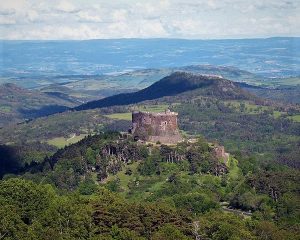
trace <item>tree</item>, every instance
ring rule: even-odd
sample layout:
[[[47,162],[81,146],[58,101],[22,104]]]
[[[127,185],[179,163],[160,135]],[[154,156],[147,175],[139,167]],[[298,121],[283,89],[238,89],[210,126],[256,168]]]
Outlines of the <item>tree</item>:
[[[116,225],[113,225],[111,230],[110,234],[113,240],[144,240],[146,239],[142,237],[137,235],[137,233],[126,228],[120,228]]]
[[[240,217],[236,216],[232,214],[227,214],[223,212],[217,211],[211,211],[203,215],[200,219],[200,236],[205,239],[220,240],[243,239],[248,240],[255,239],[255,238],[248,228],[245,220]]]
[[[80,194],[85,195],[90,195],[96,192],[97,188],[97,186],[93,180],[93,179],[90,178],[86,178],[85,180],[80,183],[78,189]]]
[[[285,230],[280,230],[274,223],[266,221],[261,221],[256,223],[254,229],[255,235],[257,235],[258,239],[267,240],[281,240],[283,239],[288,240],[299,239],[300,237],[299,232],[289,232]]]
[[[159,228],[159,230],[153,234],[152,240],[186,240],[193,239],[184,235],[182,232],[172,225],[168,224],[165,225]]]
[[[139,168],[138,166],[138,171],[139,171],[141,175],[148,175],[148,176],[153,174],[157,172],[158,168],[158,162],[160,159],[161,158],[156,155],[152,155],[148,157],[144,162],[140,163]]]
[[[37,185],[32,182],[21,179],[15,178],[0,182],[0,198],[3,199],[5,204],[13,206],[18,209],[18,213],[21,217],[22,221],[26,224],[31,224],[33,220],[37,218],[50,204],[53,199],[54,199],[55,195],[54,191],[52,187],[48,185]]]
[[[207,211],[214,208],[217,208],[218,206],[217,202],[212,199],[212,197],[207,195],[203,193],[190,193],[183,195],[184,194],[179,194],[175,195],[173,199],[175,203],[176,208],[180,208],[188,210],[193,215],[206,212]]]
[[[87,163],[91,165],[95,165],[96,163],[96,152],[90,147],[88,147],[86,151],[85,158],[86,156],[87,162]]]
[[[89,205],[85,200],[75,195],[69,196],[63,196],[57,197],[38,219],[33,223],[31,227],[31,231],[34,235],[34,239],[45,239],[49,240],[54,239],[87,239],[92,236],[93,230],[93,226],[91,209]]]
[[[120,180],[119,178],[115,178],[115,179],[111,181],[106,184],[106,188],[113,192],[118,192],[120,189]]]
[[[12,205],[6,205],[3,200],[2,202],[0,199],[1,208],[0,206],[0,239],[27,239],[29,235],[27,232],[28,230],[28,226],[23,222],[21,218],[19,209]]]

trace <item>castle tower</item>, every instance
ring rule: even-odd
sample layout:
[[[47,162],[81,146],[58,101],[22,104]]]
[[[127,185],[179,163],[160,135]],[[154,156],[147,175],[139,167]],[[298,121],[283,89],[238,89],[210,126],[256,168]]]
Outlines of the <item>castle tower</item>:
[[[178,127],[177,119],[178,113],[172,112],[168,109],[165,112],[155,113],[136,111],[132,112],[132,127],[131,132],[134,137],[141,140],[153,142],[157,142],[158,141],[165,144],[174,144],[182,140]]]

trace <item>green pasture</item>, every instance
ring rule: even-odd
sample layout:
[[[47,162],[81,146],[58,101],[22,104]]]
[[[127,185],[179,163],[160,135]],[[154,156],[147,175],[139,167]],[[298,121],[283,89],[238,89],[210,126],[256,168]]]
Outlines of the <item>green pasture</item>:
[[[163,112],[170,106],[166,104],[161,104],[159,105],[140,105],[133,107],[133,109],[132,110],[148,112]],[[127,112],[123,113],[116,113],[112,114],[104,115],[105,116],[112,119],[121,120],[126,120],[131,121],[132,119],[132,113],[130,112]]]
[[[55,147],[62,148],[68,145],[73,144],[83,139],[88,134],[81,134],[79,135],[71,135],[70,138],[58,137],[51,139],[47,140],[47,143],[50,145],[57,146]]]
[[[12,111],[12,108],[10,106],[4,105],[0,105],[0,112],[8,113]]]
[[[290,116],[288,118],[296,122],[300,122],[300,114],[296,115]]]
[[[269,79],[268,82],[276,85],[280,85],[295,86],[300,85],[300,77],[289,77],[287,78],[281,78]]]
[[[132,119],[132,113],[130,112],[126,112],[128,113],[116,113],[107,115],[103,115],[105,116],[112,119],[123,120],[127,120],[131,121]]]

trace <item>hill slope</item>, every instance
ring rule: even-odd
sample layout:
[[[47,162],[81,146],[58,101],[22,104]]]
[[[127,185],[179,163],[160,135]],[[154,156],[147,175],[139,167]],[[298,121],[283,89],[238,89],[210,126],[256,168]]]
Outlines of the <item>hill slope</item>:
[[[69,99],[65,97],[61,97],[48,94],[37,91],[24,89],[14,84],[8,84],[0,85],[0,127],[8,123],[24,121],[26,119],[28,119],[47,115],[62,111],[69,107],[73,107],[79,103],[74,99]]]
[[[92,101],[74,108],[76,110],[82,110],[106,107],[117,105],[125,105],[132,104],[140,102],[147,100],[151,100],[156,99],[167,96],[171,96],[200,88],[201,89],[205,89],[204,95],[220,95],[233,97],[234,95],[238,97],[246,98],[251,94],[246,93],[233,82],[219,77],[198,75],[188,73],[180,72],[176,72],[166,77],[146,88],[137,92],[131,93],[120,94],[95,101]]]
[[[46,234],[50,235],[55,239],[122,239],[141,240],[176,239],[187,240],[195,239],[195,235],[208,237],[204,239],[215,239],[214,236],[228,236],[228,239],[264,239],[259,236],[272,236],[267,239],[299,239],[299,200],[299,171],[283,168],[271,168],[253,158],[246,158],[241,155],[236,158],[232,156],[226,161],[217,158],[213,146],[201,137],[192,142],[179,143],[175,146],[157,145],[147,146],[136,142],[131,138],[121,139],[116,131],[87,137],[79,142],[59,150],[55,154],[40,161],[27,164],[16,169],[4,169],[8,172],[25,173],[20,176],[7,175],[0,182],[0,194],[1,204],[0,219],[10,227],[4,230],[16,239],[43,239]],[[9,150],[14,153],[17,149],[6,148],[2,150],[7,154]],[[195,228],[193,223],[199,223],[200,228]],[[30,154],[30,148],[22,151]],[[40,153],[48,149],[41,148]]]

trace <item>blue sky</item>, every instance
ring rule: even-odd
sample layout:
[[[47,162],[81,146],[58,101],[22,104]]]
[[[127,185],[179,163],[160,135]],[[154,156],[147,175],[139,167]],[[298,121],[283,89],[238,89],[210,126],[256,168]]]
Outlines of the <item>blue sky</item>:
[[[0,0],[0,39],[46,39],[86,39],[119,38],[176,38],[199,39],[242,38],[268,37],[275,36],[300,36],[300,0],[197,0],[96,0]]]

